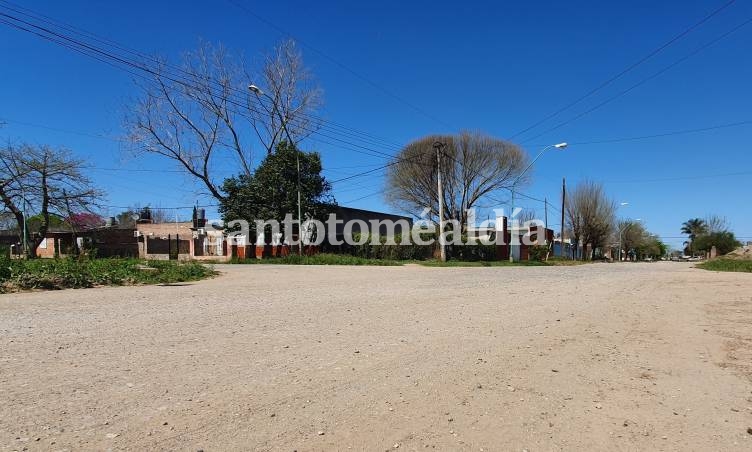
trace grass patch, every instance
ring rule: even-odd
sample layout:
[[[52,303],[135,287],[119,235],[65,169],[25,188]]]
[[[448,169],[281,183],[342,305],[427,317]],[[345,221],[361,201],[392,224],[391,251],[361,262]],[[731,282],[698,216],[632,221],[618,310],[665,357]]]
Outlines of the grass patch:
[[[253,264],[300,265],[333,265],[356,266],[402,266],[402,262],[390,260],[370,259],[348,255],[328,254],[324,253],[310,256],[291,255],[283,257],[278,257],[259,259],[254,258],[241,260],[232,259],[232,263],[241,264]]]
[[[752,272],[752,260],[740,260],[724,258],[720,258],[704,262],[696,265],[696,268],[712,271],[731,272]]]
[[[573,266],[584,265],[589,263],[593,263],[593,261],[572,260],[572,259],[565,258],[558,256],[552,256],[543,264],[550,266]]]
[[[532,261],[513,262],[505,261],[469,261],[451,260],[443,262],[434,259],[426,260],[394,260],[369,258],[347,255],[321,253],[310,256],[291,255],[284,257],[273,257],[261,259],[233,259],[230,263],[237,264],[262,265],[332,265],[355,266],[401,266],[408,263],[416,264],[428,267],[497,267],[520,266],[562,266],[581,265],[586,262],[551,257],[548,262]]]
[[[500,261],[467,261],[449,260],[445,262],[442,262],[438,260],[428,260],[426,261],[417,261],[418,264],[428,267],[502,267],[525,266],[548,266],[548,263],[536,261],[522,261],[518,262]]]
[[[194,281],[210,277],[215,274],[214,270],[197,262],[149,261],[134,259],[85,259],[64,258],[55,259],[12,260],[4,259],[0,262],[0,291],[8,292],[12,291],[42,289],[51,290],[88,287],[170,283]]]
[[[450,260],[446,262],[435,260],[419,261],[415,263],[429,267],[514,267],[519,266],[530,267],[553,266],[571,266],[582,265],[586,263],[582,261],[575,261],[558,257],[552,257],[547,261],[535,261],[537,260],[511,262],[507,260],[499,261],[468,261]]]

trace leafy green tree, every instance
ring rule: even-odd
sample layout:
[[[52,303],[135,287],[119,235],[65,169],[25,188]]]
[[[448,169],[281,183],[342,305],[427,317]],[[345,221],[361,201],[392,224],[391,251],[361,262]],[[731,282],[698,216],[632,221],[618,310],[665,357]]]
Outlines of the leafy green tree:
[[[297,220],[298,158],[300,163],[300,178],[301,210],[303,217],[309,216],[324,221],[334,202],[331,192],[331,185],[321,173],[322,167],[320,155],[316,152],[303,152],[283,140],[276,146],[276,152],[267,155],[256,170],[249,176],[244,174],[225,180],[222,189],[227,195],[221,202],[219,209],[225,221],[240,220],[248,221],[252,232],[256,232],[254,220],[277,220],[281,225],[286,214],[292,214]]]
[[[118,227],[125,229],[130,228],[135,228],[136,220],[139,216],[138,212],[134,209],[130,209],[120,213],[116,216],[116,220]]]
[[[668,246],[660,240],[657,236],[646,233],[640,245],[635,248],[639,258],[643,258],[650,257],[656,259],[665,256],[668,251]]]
[[[27,229],[29,234],[39,234],[44,223],[44,217],[40,214],[29,216],[27,223]],[[61,217],[54,215],[50,215],[47,226],[49,230],[61,230],[70,231],[70,225]]]
[[[628,219],[618,221],[615,233],[614,242],[620,242],[623,250],[624,250],[628,253],[634,250],[636,251],[645,245],[648,241],[649,235],[644,226],[641,222]]]
[[[699,218],[694,218],[687,221],[682,224],[681,233],[689,236],[688,245],[688,249],[691,255],[694,250],[694,243],[697,237],[700,235],[707,233],[708,229],[707,223],[703,219]]]
[[[733,232],[727,231],[721,231],[704,234],[697,237],[692,243],[693,246],[696,251],[710,252],[714,245],[719,256],[722,255],[727,254],[741,246],[741,243],[736,238]]]

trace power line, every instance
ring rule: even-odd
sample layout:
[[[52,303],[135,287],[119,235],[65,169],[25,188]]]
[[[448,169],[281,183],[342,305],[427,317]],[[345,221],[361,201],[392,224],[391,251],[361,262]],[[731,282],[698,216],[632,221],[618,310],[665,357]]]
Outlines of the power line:
[[[608,139],[574,142],[568,143],[571,145],[583,145],[604,144],[642,140],[687,134],[698,133],[733,127],[737,127],[752,124],[752,120],[750,121],[744,121],[700,128],[690,129],[646,135],[629,137]]]
[[[716,15],[733,4],[736,0],[731,0],[704,17],[699,21],[672,38],[637,61],[631,64],[621,71],[578,98],[529,126],[509,137],[510,140],[528,131],[568,110],[614,82],[641,65],[679,40],[686,36]]]
[[[315,133],[353,147],[338,145],[319,138],[317,140],[331,145],[343,147],[354,152],[377,157],[385,157],[392,158],[393,156],[366,146],[351,142],[336,136],[329,135],[317,130],[300,127],[311,133]],[[119,69],[125,70],[133,75],[144,78],[148,81],[152,81],[142,75],[116,65],[111,62],[90,54],[61,41],[41,34],[22,26],[0,19],[0,23],[4,23],[20,30],[29,32],[33,34],[61,45],[93,58],[111,65]],[[141,67],[137,64],[132,62],[124,62],[128,65],[144,71],[155,76],[159,76],[154,70],[145,67]],[[192,87],[184,81],[167,76],[166,79],[187,87]],[[115,55],[114,59],[120,63],[125,61]],[[248,117],[248,116],[234,109],[235,114]],[[229,103],[243,106],[228,98]],[[259,120],[259,118],[253,117],[248,118]],[[258,113],[258,111],[248,107],[251,110]],[[1,12],[0,16],[7,16]],[[102,53],[101,49],[96,51]]]
[[[20,121],[15,120],[3,117],[5,118],[0,118],[0,122],[4,122],[12,124],[16,124],[22,126],[44,129],[53,131],[89,137],[99,139],[108,140],[116,142],[123,142],[124,140],[118,138],[100,134],[86,132],[67,129],[63,129],[39,124]]]
[[[166,173],[164,172],[173,173],[180,173],[184,174],[186,172],[182,170],[156,169],[127,168],[98,167],[92,166],[87,166],[82,169],[86,169],[96,171],[126,172],[134,172],[157,173]]]
[[[163,206],[152,206],[148,205],[140,208],[147,208],[154,210],[184,210],[196,208],[213,208],[220,207],[219,204],[197,205],[185,206],[161,207]],[[121,209],[128,210],[133,209],[139,207],[133,206],[124,206],[106,205],[100,204],[96,207],[101,207],[115,209]]]
[[[330,62],[379,91],[408,107],[414,111],[444,126],[452,128],[452,126],[417,106],[408,101],[356,71],[324,52],[316,48],[295,36],[296,41],[300,42],[304,46],[318,54]],[[293,37],[293,35],[286,30],[276,24],[261,16],[241,3],[235,0],[226,0],[230,3],[261,22],[274,29],[283,36],[288,36]]]
[[[132,48],[74,26],[55,20],[48,16],[5,0],[0,0],[0,2],[5,4],[4,8],[25,16],[93,40],[99,43],[122,51],[163,68],[173,71],[171,75],[178,73],[180,77],[192,79],[195,75],[178,66],[170,65],[165,61],[149,55]],[[402,144],[392,143],[386,139],[347,126],[339,123],[309,114],[302,113],[298,116],[311,120],[320,127],[328,127],[334,130],[341,129],[340,133],[363,137],[358,139],[369,141],[373,144],[401,148]],[[231,92],[238,93],[241,99],[254,99],[247,91],[223,84],[210,77],[209,81],[217,87]],[[138,61],[139,65],[144,66],[144,62]],[[262,104],[265,99],[257,98]],[[40,27],[48,32],[52,31]],[[257,110],[253,110],[257,113],[262,114]],[[36,27],[37,25],[26,23]]]
[[[378,192],[371,193],[364,196],[346,201],[343,201],[344,204],[349,204],[365,199],[382,194],[383,194],[383,191],[376,191]]]
[[[36,124],[4,119],[5,121],[22,125],[42,128],[55,131],[87,136],[121,142],[123,140],[103,135],[98,135],[85,132],[63,129]],[[365,175],[372,174],[401,162],[412,159],[413,158],[402,158],[381,166],[345,177],[331,181],[330,183],[345,181]],[[104,171],[127,172],[166,172],[183,173],[183,170],[168,170],[140,169],[97,167],[90,166],[85,169]],[[355,168],[372,167],[376,165],[353,165],[339,168]],[[337,167],[323,169],[324,171],[338,169]],[[392,157],[385,153],[384,157]]]
[[[193,79],[187,81],[182,76],[171,73],[162,73],[141,61],[135,61],[124,56],[115,54],[108,50],[58,31],[53,30],[12,15],[0,12],[0,22],[12,27],[32,34],[39,37],[110,65],[153,83],[155,82],[137,71],[143,72],[158,79],[162,78],[187,88],[196,88],[192,84]],[[333,181],[340,182],[376,172],[411,158],[403,158],[365,146],[345,140],[338,136],[324,133],[320,130],[307,129],[299,124],[298,126],[311,133],[352,146],[351,150],[368,155],[393,159],[391,162],[378,168],[366,171]],[[228,96],[225,99],[227,103],[232,104],[258,114],[263,114],[249,105],[242,105]],[[129,53],[143,58],[150,59],[140,53],[119,45],[115,44],[116,49],[124,49]],[[236,110],[234,113],[258,120],[254,115],[248,116]],[[112,43],[112,41],[95,38],[97,42]],[[72,30],[80,36],[83,34],[68,26],[66,30]],[[151,60],[162,66],[168,66],[152,58]],[[44,20],[48,24],[57,25],[54,21]],[[17,13],[18,9],[8,8]],[[19,12],[28,17],[28,13]],[[85,35],[92,36],[91,32]],[[455,157],[449,156],[456,161]]]
[[[32,34],[80,53],[147,80],[148,82],[155,83],[155,81],[133,71],[133,69],[144,72],[158,79],[161,78],[188,88],[196,88],[190,82],[171,73],[160,73],[140,61],[134,61],[120,55],[116,55],[95,45],[80,40],[9,14],[0,12],[0,23],[3,23],[12,27]],[[359,149],[349,149],[357,152],[364,153],[368,155],[392,157],[393,155],[341,138],[342,135],[353,140],[353,135],[346,132],[338,131],[331,132],[341,136],[329,135],[317,129],[308,128],[301,124],[297,124],[300,128],[309,133],[323,136]],[[244,105],[230,96],[225,96],[224,100],[229,104],[246,109],[263,117],[263,113],[248,104]],[[252,120],[263,121],[262,117],[254,116],[249,116],[241,111],[229,109],[227,110]],[[315,122],[323,129],[327,122],[318,117]],[[12,22],[1,17],[4,17],[17,22]]]
[[[522,142],[527,142],[538,138],[573,122],[597,110],[648,82],[652,80],[694,56],[742,28],[752,22],[751,17],[740,24],[710,41],[697,48],[688,54],[676,60],[669,65],[632,85],[628,88],[584,111],[579,114],[548,129]]]
[[[669,178],[651,179],[635,180],[609,181],[608,184],[629,184],[646,183],[663,182],[682,181],[706,179],[712,179],[724,177],[747,176],[752,175],[752,171],[748,171],[746,172],[739,172],[720,174],[677,177]]]

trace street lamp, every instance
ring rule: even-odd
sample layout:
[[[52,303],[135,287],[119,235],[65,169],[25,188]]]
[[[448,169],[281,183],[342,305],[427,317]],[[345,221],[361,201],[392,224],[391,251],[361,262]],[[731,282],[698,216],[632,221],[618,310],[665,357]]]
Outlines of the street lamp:
[[[569,143],[563,142],[561,143],[549,145],[543,148],[531,162],[517,177],[513,182],[511,186],[511,210],[509,220],[510,218],[510,237],[512,236],[511,232],[512,232],[511,220],[514,215],[515,191],[517,184],[521,179],[532,167],[541,156],[547,151],[552,148],[559,149],[563,149],[567,147]],[[513,263],[514,259],[511,243],[510,242],[509,255],[509,261]]]
[[[297,204],[299,227],[298,242],[299,254],[303,256],[303,245],[302,241],[303,237],[302,228],[301,190],[300,163],[299,152],[293,141],[287,128],[287,121],[281,114],[278,109],[274,108],[279,116],[283,130],[287,137],[290,146],[292,146],[295,151],[297,168]],[[257,86],[251,83],[248,88],[258,99],[261,103],[261,96],[264,96],[273,103],[275,102],[273,98],[264,92]]]

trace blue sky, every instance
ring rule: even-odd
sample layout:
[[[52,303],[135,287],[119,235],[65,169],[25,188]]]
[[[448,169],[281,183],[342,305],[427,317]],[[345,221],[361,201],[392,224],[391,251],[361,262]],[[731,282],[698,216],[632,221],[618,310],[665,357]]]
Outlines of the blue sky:
[[[301,41],[305,59],[326,94],[322,117],[400,144],[427,134],[473,129],[508,138],[586,93],[700,20],[727,1],[553,2],[442,2],[438,1],[326,2],[236,0]],[[748,24],[606,105],[547,134],[535,136],[586,111],[692,53],[752,17],[752,4],[739,0],[599,93],[514,140],[534,155],[542,146],[563,141],[575,143],[563,152],[547,153],[536,166],[533,181],[523,192],[559,203],[562,176],[570,187],[587,178],[604,182],[611,197],[630,204],[620,211],[624,217],[639,218],[674,247],[681,244],[679,227],[687,218],[715,214],[726,216],[739,236],[752,241],[752,209],[750,201],[752,123],[703,132],[632,141],[592,144],[581,143],[650,135],[752,121],[752,24]],[[186,206],[211,202],[191,180],[181,175],[170,161],[128,154],[114,138],[122,136],[122,117],[128,103],[136,94],[131,75],[0,23],[0,52],[3,64],[0,92],[1,139],[66,146],[97,168],[90,176],[108,192],[108,205]],[[134,2],[27,1],[22,6],[147,53],[157,53],[176,60],[183,51],[195,48],[200,39],[224,43],[232,52],[253,60],[283,37],[279,31],[227,1]],[[321,151],[328,178],[336,179],[384,164],[384,160],[312,138],[302,147]],[[383,178],[378,174],[337,183],[334,193],[340,204],[375,210],[392,210],[377,192],[383,188]],[[528,199],[521,204],[543,214],[543,204]],[[558,228],[558,213],[551,211],[550,224]],[[111,169],[152,169],[160,172],[116,171]],[[230,165],[222,169],[229,175],[234,171]]]

